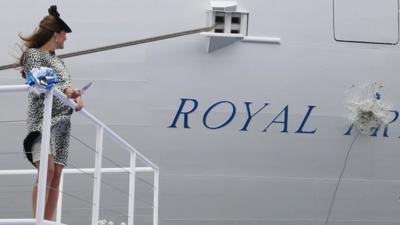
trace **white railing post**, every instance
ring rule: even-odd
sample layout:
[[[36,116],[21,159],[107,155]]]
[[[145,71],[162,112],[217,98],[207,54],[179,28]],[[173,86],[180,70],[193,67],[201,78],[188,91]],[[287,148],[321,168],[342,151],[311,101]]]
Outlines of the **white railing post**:
[[[62,213],[62,209],[63,193],[64,177],[64,173],[63,171],[60,177],[59,192],[59,193],[57,205],[56,222],[59,223],[61,223]]]
[[[41,146],[40,165],[39,172],[37,200],[36,205],[36,225],[44,225],[45,204],[47,188],[47,178],[48,160],[48,156],[50,145],[51,125],[52,105],[54,89],[53,87],[51,90],[46,93],[44,103],[44,110],[42,130]]]
[[[100,200],[100,193],[101,177],[102,159],[103,141],[104,131],[103,127],[99,126],[97,126],[96,140],[96,144],[95,165],[94,183],[93,192],[93,198],[92,219],[92,225],[98,225],[99,216]]]
[[[130,156],[130,177],[129,194],[129,198],[128,217],[128,225],[134,225],[134,211],[135,203],[134,205],[135,199],[135,189],[136,163],[136,155],[135,151],[133,154],[131,151]]]
[[[154,171],[154,189],[153,206],[153,225],[158,225],[158,218],[159,194],[159,170],[157,169],[155,170]]]

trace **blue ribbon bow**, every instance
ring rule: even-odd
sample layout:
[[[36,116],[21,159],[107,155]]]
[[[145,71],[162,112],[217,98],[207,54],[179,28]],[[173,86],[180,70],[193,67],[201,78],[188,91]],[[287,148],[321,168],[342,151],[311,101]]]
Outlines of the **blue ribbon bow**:
[[[42,67],[38,68],[35,68],[31,70],[28,74],[26,78],[25,84],[32,86],[30,87],[36,90],[32,90],[36,93],[43,93],[50,90],[57,82],[57,76],[54,72],[53,69],[46,67]]]

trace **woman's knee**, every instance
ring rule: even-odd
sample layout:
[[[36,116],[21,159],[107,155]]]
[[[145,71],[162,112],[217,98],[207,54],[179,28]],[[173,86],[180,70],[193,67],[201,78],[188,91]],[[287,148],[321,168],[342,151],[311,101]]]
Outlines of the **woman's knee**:
[[[53,179],[55,172],[54,164],[53,166],[50,162],[48,165],[47,172],[47,180],[49,181]],[[36,161],[38,162],[35,162],[35,165],[38,171],[38,176],[40,172],[40,161]]]

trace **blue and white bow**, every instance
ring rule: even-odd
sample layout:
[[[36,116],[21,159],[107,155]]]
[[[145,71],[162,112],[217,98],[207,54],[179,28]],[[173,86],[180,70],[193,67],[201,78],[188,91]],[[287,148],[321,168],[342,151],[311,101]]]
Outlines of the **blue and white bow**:
[[[35,68],[31,70],[28,74],[26,78],[26,82],[25,83],[31,86],[30,91],[35,94],[39,95],[51,89],[57,82],[57,76],[54,72],[53,69],[46,67],[41,67],[39,68]]]

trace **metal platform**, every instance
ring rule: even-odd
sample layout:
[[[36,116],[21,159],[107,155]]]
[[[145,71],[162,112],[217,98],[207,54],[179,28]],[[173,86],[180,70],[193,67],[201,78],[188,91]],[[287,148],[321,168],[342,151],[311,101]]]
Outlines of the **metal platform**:
[[[36,225],[36,219],[0,219],[0,225]],[[49,221],[45,220],[44,223],[44,225],[65,225],[65,224],[53,222],[54,221]]]

